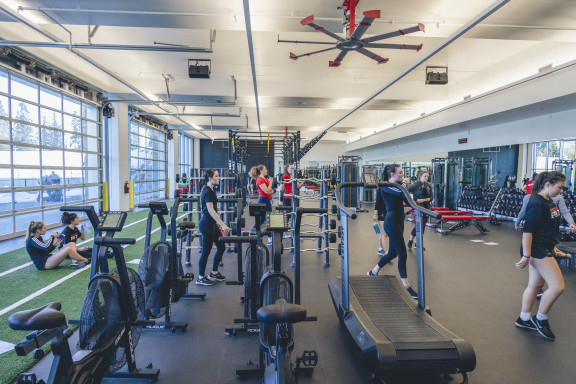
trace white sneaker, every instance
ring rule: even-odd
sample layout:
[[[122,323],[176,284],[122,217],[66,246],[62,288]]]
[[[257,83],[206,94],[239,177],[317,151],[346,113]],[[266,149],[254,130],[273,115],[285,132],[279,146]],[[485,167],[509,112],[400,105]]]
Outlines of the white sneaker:
[[[271,246],[272,245],[272,241],[270,238],[267,242],[267,246]]]

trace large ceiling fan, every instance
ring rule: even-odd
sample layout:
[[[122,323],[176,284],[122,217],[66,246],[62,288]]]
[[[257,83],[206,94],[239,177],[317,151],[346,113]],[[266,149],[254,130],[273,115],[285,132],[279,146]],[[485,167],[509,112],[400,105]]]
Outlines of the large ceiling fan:
[[[346,38],[341,37],[319,25],[314,22],[314,14],[303,19],[300,23],[308,26],[337,40],[334,47],[297,55],[290,53],[290,58],[294,60],[304,56],[308,56],[337,49],[341,50],[335,60],[329,62],[329,67],[338,67],[348,52],[355,51],[375,61],[379,64],[385,63],[390,59],[384,58],[366,48],[403,49],[414,50],[418,52],[422,49],[422,45],[394,44],[374,43],[378,41],[390,38],[420,31],[424,32],[424,25],[420,23],[415,26],[362,39],[362,37],[375,19],[380,17],[380,10],[374,10],[363,12],[364,17],[359,24],[355,24],[355,10],[359,0],[345,0],[341,7],[344,11],[346,23]],[[319,42],[278,40],[278,42],[282,42],[304,44],[313,44],[334,45],[332,42]]]

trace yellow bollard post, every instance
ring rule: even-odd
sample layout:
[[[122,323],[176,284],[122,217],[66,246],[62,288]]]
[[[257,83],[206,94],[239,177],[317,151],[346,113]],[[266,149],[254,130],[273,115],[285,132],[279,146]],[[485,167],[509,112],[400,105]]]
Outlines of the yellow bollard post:
[[[134,207],[134,182],[135,181],[131,180],[129,182],[129,209],[133,209]]]
[[[103,206],[103,211],[108,211],[109,209],[109,205],[108,186],[108,182],[103,182],[102,188]]]

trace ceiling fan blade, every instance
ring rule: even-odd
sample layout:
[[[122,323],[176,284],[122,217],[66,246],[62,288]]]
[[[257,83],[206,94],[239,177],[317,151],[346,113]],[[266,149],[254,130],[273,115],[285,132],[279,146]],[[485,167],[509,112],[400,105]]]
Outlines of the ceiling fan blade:
[[[373,10],[364,12],[364,16],[363,18],[350,37],[350,39],[355,40],[360,40],[363,35],[372,24],[372,23],[376,18],[380,18],[380,10]]]
[[[423,48],[423,44],[416,45],[402,44],[396,44],[376,43],[369,43],[364,46],[367,48],[375,48],[394,49],[398,49],[402,50],[402,49],[419,51]]]
[[[334,33],[327,30],[323,27],[319,25],[314,23],[314,15],[310,15],[299,22],[303,25],[307,25],[311,27],[317,31],[321,32],[339,41],[341,41],[345,39],[339,36]]]
[[[333,48],[329,48],[321,50],[311,52],[299,55],[295,55],[294,53],[290,52],[290,59],[296,60],[301,57],[305,56],[309,56],[320,53],[336,49],[336,47],[331,47]]]
[[[336,43],[332,42],[322,42],[306,41],[288,40],[277,40],[278,43],[285,43],[304,44],[312,44],[329,45],[333,45]]]
[[[329,66],[332,67],[339,67],[343,59],[349,51],[345,50],[342,50],[336,58],[335,60],[331,61],[329,61]]]
[[[367,57],[378,62],[378,64],[388,63],[389,58],[384,58],[364,48],[359,48],[361,49],[355,50],[359,53],[366,56]]]
[[[415,26],[399,30],[378,35],[360,40],[365,43],[368,43],[393,37],[405,35],[407,34],[421,31],[424,32],[425,28],[424,24],[420,23],[416,26]]]

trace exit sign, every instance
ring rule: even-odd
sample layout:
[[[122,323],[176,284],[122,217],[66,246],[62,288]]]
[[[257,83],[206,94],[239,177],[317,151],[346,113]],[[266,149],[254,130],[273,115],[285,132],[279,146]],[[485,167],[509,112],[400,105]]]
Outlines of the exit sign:
[[[459,139],[458,140],[458,144],[463,144],[468,142],[468,139],[466,138],[461,138]]]

